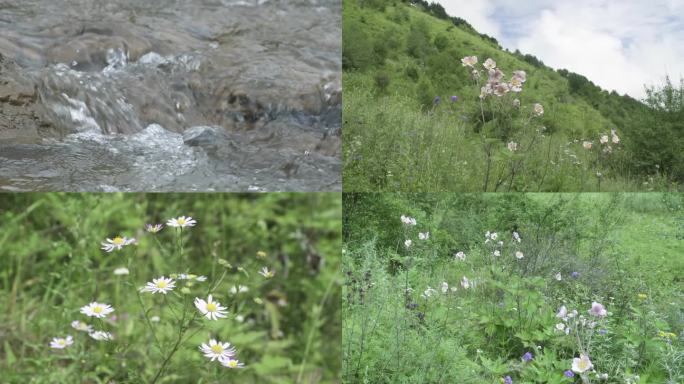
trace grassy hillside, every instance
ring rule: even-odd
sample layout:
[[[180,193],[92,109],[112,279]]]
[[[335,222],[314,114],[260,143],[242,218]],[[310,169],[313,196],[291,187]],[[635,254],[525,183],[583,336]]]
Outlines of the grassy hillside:
[[[343,377],[347,383],[547,383],[607,383],[676,384],[684,381],[684,298],[682,229],[684,225],[681,194],[640,193],[634,194],[581,193],[577,194],[433,194],[345,194],[343,203],[344,219],[344,241],[343,264],[346,282],[343,292]],[[595,369],[589,371],[573,371],[572,362],[582,354],[588,355]],[[589,312],[593,302],[603,304],[607,313],[598,316]],[[401,223],[402,214],[415,219],[415,225]],[[577,309],[575,316],[558,315],[564,305],[569,313]]]
[[[476,33],[464,20],[446,17],[440,7],[379,0],[367,1],[345,0],[343,10],[343,52],[345,188],[350,191],[388,190],[517,191],[557,191],[660,190],[676,188],[676,182],[682,175],[682,162],[677,147],[682,144],[681,129],[667,124],[644,104],[630,98],[603,91],[585,78],[564,70],[554,71],[532,56],[503,51],[493,38]],[[477,55],[480,86],[488,78],[481,64],[488,58],[493,59],[509,81],[513,71],[522,70],[527,74],[521,93],[510,92],[503,97],[488,96],[480,106],[480,88],[461,58]],[[609,135],[613,128],[621,141],[607,152],[599,142],[600,135]],[[543,105],[544,115],[531,118],[534,103]],[[507,150],[507,143],[513,141],[519,145],[516,151]],[[586,140],[594,144],[590,151],[581,146]],[[511,107],[514,98],[520,99],[520,108]]]

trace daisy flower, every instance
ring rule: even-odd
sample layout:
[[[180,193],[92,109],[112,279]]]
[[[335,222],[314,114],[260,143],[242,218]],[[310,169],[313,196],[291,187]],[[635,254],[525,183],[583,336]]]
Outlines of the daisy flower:
[[[140,290],[142,292],[147,292],[167,294],[167,293],[175,288],[175,281],[170,278],[165,278],[163,275],[162,277],[155,279],[154,278],[152,282],[148,282],[146,286]]]
[[[211,293],[208,297],[207,302],[201,299],[196,297],[194,303],[200,312],[210,320],[216,320],[222,317],[226,317],[226,307],[222,307],[219,302],[212,300],[212,296]]]
[[[191,218],[193,217],[191,217],[179,216],[181,217],[169,219],[166,225],[172,227],[181,227],[179,228],[190,227],[195,226],[196,222],[197,221]]]
[[[117,236],[112,239],[107,238],[106,241],[101,243],[102,247],[101,249],[105,250],[107,252],[111,252],[114,250],[121,250],[125,246],[136,242],[135,238],[129,238]]]
[[[145,226],[145,230],[150,233],[157,233],[163,229],[163,224],[146,224]]]
[[[52,348],[59,349],[63,349],[73,344],[73,340],[72,336],[69,335],[65,338],[53,338],[51,342],[50,343],[50,347]]]
[[[236,368],[243,368],[244,364],[238,360],[230,358],[225,358],[227,359],[219,359],[219,362],[224,366],[231,369]]]
[[[275,271],[272,271],[267,268],[269,267],[263,267],[258,273],[264,277],[269,279],[274,277],[275,275]]]
[[[94,329],[89,325],[83,322],[76,320],[71,323],[72,328],[76,329],[76,330],[90,333]]]
[[[199,348],[205,356],[213,361],[217,359],[229,359],[235,356],[235,348],[231,346],[229,342],[218,342],[214,339],[211,339],[208,344],[203,343]]]
[[[81,308],[80,312],[88,316],[100,318],[104,318],[110,313],[114,311],[114,308],[107,304],[102,304],[95,302],[91,302],[91,303]]]
[[[113,340],[113,337],[111,333],[103,331],[96,331],[89,333],[90,337],[96,340],[100,341],[104,341]]]

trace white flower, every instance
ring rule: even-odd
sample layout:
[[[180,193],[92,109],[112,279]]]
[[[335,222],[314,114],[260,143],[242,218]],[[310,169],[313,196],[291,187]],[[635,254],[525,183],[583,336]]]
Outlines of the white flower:
[[[112,239],[107,238],[106,241],[101,243],[102,249],[107,252],[111,252],[114,250],[121,250],[125,246],[136,242],[134,238],[129,238],[117,236]]]
[[[593,143],[590,141],[584,141],[583,144],[583,148],[587,150],[591,150]]]
[[[495,250],[493,253],[494,258],[495,257],[499,257],[501,254],[499,250]]]
[[[555,327],[557,331],[559,331],[563,332],[565,329],[566,325],[563,323],[557,323]]]
[[[534,113],[538,116],[540,116],[544,114],[544,110],[542,105],[538,103],[535,103],[534,106]]]
[[[225,358],[227,359],[219,359],[219,362],[224,366],[228,368],[234,369],[237,368],[243,368],[244,364],[238,360],[230,358]]]
[[[76,320],[71,323],[72,328],[76,329],[76,330],[90,333],[91,332],[93,328],[89,325],[83,322]]]
[[[513,100],[513,107],[518,108],[520,107],[520,100],[516,98],[516,99]]]
[[[428,240],[429,238],[429,232],[425,232],[427,233],[419,233],[418,237],[419,237],[420,240]]]
[[[557,281],[561,281],[562,280],[562,276],[560,272],[556,273],[558,274],[554,274],[556,275],[554,276]]]
[[[515,257],[519,260],[524,258],[523,252],[519,251],[516,251],[515,253]]]
[[[495,232],[491,233],[490,236],[491,240],[496,240],[498,238],[498,234]]]
[[[476,63],[477,65],[478,60],[476,56],[467,56],[461,59],[461,61],[463,66],[473,67]]]
[[[73,344],[73,340],[72,336],[69,335],[65,338],[53,338],[51,342],[50,343],[50,347],[53,348],[59,349],[63,349]]]
[[[462,288],[467,289],[470,287],[470,283],[468,279],[464,276],[462,279],[461,284]]]
[[[113,336],[109,332],[99,331],[96,331],[89,333],[89,336],[94,339],[100,341],[105,341],[112,340]]]
[[[612,140],[611,138],[613,144],[619,144],[620,140],[616,133],[616,131],[617,130],[613,129],[611,131]]]
[[[518,143],[514,142],[515,141],[511,141],[507,143],[507,148],[512,152],[516,151],[518,148]]]
[[[233,347],[227,342],[218,342],[214,339],[211,339],[208,344],[203,343],[199,348],[205,356],[213,361],[217,359],[226,359],[234,357],[236,352],[234,347]]]
[[[91,303],[81,308],[80,312],[88,316],[99,318],[104,318],[110,313],[114,311],[114,308],[107,304],[102,304],[95,302],[91,302]]]
[[[460,251],[456,253],[455,252],[454,257],[462,261],[464,261],[466,257],[465,253],[462,251]]]
[[[145,226],[145,230],[148,232],[153,233],[157,233],[163,229],[163,224],[146,224]]]
[[[127,275],[129,274],[129,270],[125,267],[119,267],[121,268],[116,268],[113,273],[115,274],[113,275]]]
[[[244,322],[245,319],[244,316],[240,315],[236,315],[235,318],[236,321],[240,322]]]
[[[211,320],[218,320],[218,318],[226,317],[226,307],[222,307],[220,303],[212,300],[212,296],[211,293],[208,297],[207,302],[201,299],[196,297],[194,301],[195,305],[202,314]]]
[[[410,225],[415,226],[417,223],[416,219],[407,216],[401,215],[401,222],[406,225]]]
[[[437,293],[437,291],[429,286],[427,288],[421,296],[425,299],[429,298],[430,297],[435,293]]]
[[[412,242],[409,238],[408,240],[405,241],[404,244],[406,248],[409,248],[411,246]]]
[[[193,217],[191,217],[179,216],[181,217],[169,219],[166,225],[172,227],[178,227],[182,228],[195,226],[196,222],[197,221],[191,218]]]
[[[494,70],[492,69],[496,68],[496,62],[490,58],[487,58],[483,64],[484,67],[489,70]]]
[[[150,317],[150,322],[158,322],[160,321],[160,317],[155,315],[155,316]]]
[[[275,271],[272,271],[267,268],[269,267],[263,267],[258,273],[264,277],[269,279],[274,277],[275,275]]]
[[[207,280],[207,277],[203,275],[201,275],[196,278],[196,281],[203,282]]]
[[[600,138],[600,142],[601,144],[605,144],[608,143],[609,140],[608,135],[601,135]]]
[[[519,243],[521,242],[521,238],[518,232],[514,231],[512,234],[513,240],[518,242]]]
[[[249,291],[249,289],[247,286],[241,285],[237,285],[239,286],[234,286],[230,288],[230,293],[234,295],[240,293],[244,293]]]
[[[140,290],[143,292],[152,292],[153,294],[158,293],[166,294],[171,291],[175,288],[175,281],[170,278],[166,278],[163,276],[152,281],[153,282],[148,282],[146,286]]]
[[[446,282],[442,282],[441,287],[442,294],[443,293],[448,293],[449,289],[448,283]]]
[[[568,314],[567,308],[565,306],[561,306],[558,313],[556,315],[557,318],[560,318],[564,320],[567,320]]]
[[[589,370],[593,367],[593,365],[588,356],[583,354],[580,354],[580,358],[574,358],[572,364],[572,371],[576,372],[577,373],[583,373]]]

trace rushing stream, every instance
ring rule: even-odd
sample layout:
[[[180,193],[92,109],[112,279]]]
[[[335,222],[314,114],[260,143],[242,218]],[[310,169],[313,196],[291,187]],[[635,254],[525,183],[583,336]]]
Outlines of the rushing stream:
[[[341,123],[341,4],[339,0],[108,0],[0,0],[0,190],[131,191],[341,191],[340,127]]]

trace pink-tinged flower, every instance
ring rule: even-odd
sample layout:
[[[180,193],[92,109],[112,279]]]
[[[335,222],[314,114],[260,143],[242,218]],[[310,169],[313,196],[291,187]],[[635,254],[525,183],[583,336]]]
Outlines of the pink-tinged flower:
[[[572,364],[572,371],[573,371],[580,374],[585,372],[593,368],[593,365],[588,356],[581,353],[579,358],[574,358]]]
[[[508,143],[507,142],[507,147],[511,152],[515,152],[518,148],[518,143],[512,141]]]
[[[583,144],[583,148],[587,150],[591,150],[593,143],[590,141],[584,141]]]
[[[526,75],[525,71],[519,70],[513,72],[513,78],[517,78],[521,83],[525,83],[526,81]]]
[[[601,318],[606,316],[607,315],[607,311],[603,305],[599,303],[593,301],[591,309],[588,311],[590,315],[596,316]]]
[[[466,257],[465,253],[462,251],[460,251],[456,253],[455,252],[454,257],[462,261],[464,261]]]
[[[534,113],[538,116],[540,116],[544,114],[544,110],[542,105],[538,103],[535,103],[534,106]]]
[[[153,233],[157,233],[163,229],[163,224],[146,224],[145,226],[145,230],[148,232]]]
[[[520,100],[516,98],[517,99],[514,99],[512,103],[514,108],[519,108],[521,103],[520,104]]]
[[[510,91],[518,93],[522,91],[522,84],[518,79],[514,78],[513,77],[509,83],[509,85]]]
[[[490,58],[488,58],[483,64],[484,67],[489,70],[496,68],[496,62]]]
[[[497,68],[498,69],[490,69],[488,72],[489,78],[488,76],[488,81],[491,83],[496,83],[502,80],[504,76],[503,72]]]
[[[494,88],[494,94],[499,97],[503,96],[510,91],[509,85],[506,83],[498,83]]]
[[[463,66],[473,67],[476,63],[477,65],[478,60],[476,56],[467,56],[461,59],[461,61]]]

